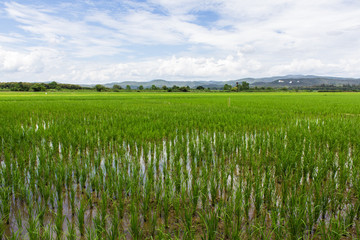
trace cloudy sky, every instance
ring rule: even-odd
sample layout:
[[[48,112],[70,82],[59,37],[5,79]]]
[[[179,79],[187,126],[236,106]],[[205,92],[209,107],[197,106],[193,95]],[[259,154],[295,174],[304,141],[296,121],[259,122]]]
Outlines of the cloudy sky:
[[[88,0],[68,1],[52,0],[8,1],[0,0],[0,81],[54,81],[66,83],[103,83],[128,80],[145,81],[160,78],[170,80],[226,80],[247,77],[258,77],[293,74],[309,74],[351,77],[360,77],[360,0],[354,0],[205,0],[137,0]]]

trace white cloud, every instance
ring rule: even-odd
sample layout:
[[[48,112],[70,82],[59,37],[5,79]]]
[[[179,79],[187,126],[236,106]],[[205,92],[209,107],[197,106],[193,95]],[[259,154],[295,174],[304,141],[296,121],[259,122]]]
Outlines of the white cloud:
[[[52,78],[52,80],[59,81],[75,81],[83,83],[89,82],[94,83],[104,83],[108,82],[132,80],[140,81],[149,80],[157,78],[161,78],[171,80],[188,80],[201,79],[224,80],[236,78],[240,76],[244,77],[257,71],[261,68],[261,64],[257,61],[245,58],[240,52],[235,55],[230,55],[224,58],[220,59],[199,57],[201,58],[187,57],[173,57],[166,59],[160,59],[152,61],[132,62],[120,64],[116,64],[96,66],[92,65],[82,66],[79,64],[72,64],[72,70],[68,69],[69,75],[62,75],[57,78]]]
[[[21,28],[27,32],[31,33],[30,37],[30,41],[35,41],[52,47],[56,47],[66,51],[70,56],[79,57],[89,57],[101,55],[113,55],[119,52],[121,48],[121,41],[119,41],[119,36],[121,40],[121,34],[117,34],[107,29],[94,25],[89,24],[82,20],[72,20],[62,17],[54,16],[53,13],[45,9],[27,6],[11,2],[5,4],[8,15],[21,24]]]
[[[289,74],[308,74],[337,75],[359,77],[360,35],[360,2],[339,0],[304,0],[300,1],[278,0],[269,1],[257,0],[201,0],[197,1],[183,0],[174,1],[152,0],[141,2],[124,0],[120,1],[82,1],[58,5],[46,3],[37,5],[26,3],[6,2],[2,5],[0,21],[6,19],[17,23],[8,29],[0,32],[0,72],[7,72],[6,76],[10,79],[18,79],[19,75],[9,73],[28,73],[28,79],[37,80],[40,76],[45,82],[49,79],[70,82],[102,82],[124,80],[149,80],[153,78],[163,78],[176,80],[193,79],[226,79],[244,77]],[[210,12],[216,17],[205,24],[198,20],[200,11]],[[163,46],[165,50],[157,53]]]
[[[44,48],[33,48],[26,52],[22,52],[6,50],[0,48],[0,72],[20,72],[35,73],[39,73],[43,71],[46,65],[53,63],[57,56],[56,51],[50,49]]]
[[[341,59],[335,62],[324,62],[318,59],[310,59],[300,60],[296,59],[291,62],[287,64],[278,65],[274,66],[268,71],[268,75],[274,76],[275,75],[298,74],[303,74],[305,71],[307,74],[330,75],[337,76],[356,77],[358,78],[360,73],[359,68],[360,70],[360,59],[359,58],[355,59]],[[346,72],[346,74],[343,73]]]
[[[275,66],[270,69],[270,73],[274,75],[280,75],[290,73],[294,73],[296,74],[305,72],[308,73],[312,73],[317,71],[315,70],[323,69],[326,65],[319,60],[317,59],[307,59],[305,60],[294,60],[290,63],[289,64],[279,65]]]
[[[255,71],[260,69],[261,65],[258,61],[246,59],[241,53],[238,53],[237,56],[230,55],[223,59],[205,58],[190,58],[184,57],[178,58],[174,57],[170,59],[158,61],[158,66],[155,72],[160,76],[173,78],[177,76],[187,78],[213,78],[220,79],[233,78],[237,76],[242,76],[253,73]]]

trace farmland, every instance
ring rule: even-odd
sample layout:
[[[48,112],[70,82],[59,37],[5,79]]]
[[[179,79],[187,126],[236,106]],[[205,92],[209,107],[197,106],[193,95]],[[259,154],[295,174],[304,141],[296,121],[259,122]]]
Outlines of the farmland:
[[[0,233],[3,238],[46,239],[210,239],[350,239],[360,236],[360,95],[353,93],[110,93],[18,93],[0,92]]]

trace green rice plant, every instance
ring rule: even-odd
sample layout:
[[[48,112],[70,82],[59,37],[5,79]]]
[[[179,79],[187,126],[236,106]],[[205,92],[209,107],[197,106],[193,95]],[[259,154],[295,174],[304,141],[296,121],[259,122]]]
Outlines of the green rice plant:
[[[323,192],[322,191],[321,200],[321,209],[322,215],[321,213],[322,219],[325,219],[325,216],[328,210],[330,196],[329,195],[328,189],[325,188]]]
[[[105,230],[104,225],[100,216],[98,215],[97,214],[93,220],[95,231],[95,238],[98,239],[103,239],[104,237],[104,233],[105,235],[106,229]]]
[[[231,229],[231,234],[229,238],[230,239],[236,240],[237,239],[246,239],[245,235],[245,231],[244,231],[235,223]]]
[[[201,179],[202,179],[200,191],[201,203],[203,209],[207,206],[208,194],[208,173],[206,169],[204,168],[202,168],[202,174]]]
[[[234,198],[234,211],[236,226],[238,226],[234,229],[239,229],[241,225],[242,221],[243,211],[243,200],[242,185],[242,181],[239,181],[239,185],[236,190]]]
[[[174,209],[175,213],[175,216],[173,217],[176,223],[179,221],[181,207],[182,207],[181,199],[180,199],[181,197],[177,195],[174,195],[172,199],[171,198],[172,205]]]
[[[193,181],[192,182],[191,195],[192,211],[193,215],[195,214],[197,207],[200,196],[200,186],[199,181],[195,180]]]
[[[84,236],[85,230],[85,213],[87,206],[87,201],[86,203],[85,199],[82,199],[80,203],[80,206],[77,212],[77,219],[79,231],[81,236]]]
[[[142,209],[142,214],[144,218],[144,222],[146,222],[148,218],[150,206],[151,193],[152,189],[152,183],[148,178],[145,183],[144,191],[143,195],[142,206],[141,211]],[[149,174],[151,174],[150,172]]]
[[[88,188],[84,191],[84,195],[86,196],[87,203],[90,209],[93,209],[93,200],[92,193],[90,188]]]
[[[182,219],[182,223],[184,227],[184,238],[187,239],[193,239],[194,237],[194,230],[192,225],[193,213],[191,209],[191,207],[183,207],[183,210],[181,218]]]
[[[162,204],[161,204],[163,211],[163,216],[165,228],[168,228],[169,213],[171,205],[170,198],[170,184],[168,185],[166,185],[164,195],[163,193]],[[166,183],[166,180],[165,181]]]
[[[166,229],[165,231],[164,226],[161,226],[163,227],[157,229],[157,234],[155,238],[154,239],[159,240],[163,240],[178,239],[176,238],[175,238],[168,233],[166,233]]]
[[[40,238],[40,234],[39,227],[38,218],[35,216],[31,216],[29,215],[28,223],[28,227],[26,228],[28,235],[28,236],[30,240],[35,240]]]
[[[162,186],[163,182],[162,177],[159,177],[155,183],[153,184],[155,184],[154,189],[154,205],[160,206],[160,200],[162,196],[163,187]]]
[[[6,238],[9,240],[15,240],[20,239],[21,233],[21,229],[12,234],[10,238]]]
[[[200,237],[204,240],[209,240],[216,239],[217,234],[217,230],[220,219],[218,213],[219,215],[219,210],[212,210],[208,212],[204,212],[200,213],[199,211],[199,216],[200,216],[206,228],[206,231],[204,231],[204,236]]]
[[[68,168],[72,168],[71,167],[67,167],[67,169],[65,171],[66,181],[65,179],[67,190],[68,188],[68,192],[72,187],[73,181],[73,176],[72,171]]]
[[[4,222],[2,221],[0,221],[0,237],[2,238],[6,237],[4,235],[5,231],[5,227],[6,227]]]
[[[73,167],[76,183],[79,184],[80,182],[80,176],[81,172],[80,168],[79,163],[77,160],[77,158],[73,163]]]
[[[106,235],[108,239],[110,239],[114,240],[119,238],[120,236],[119,231],[119,227],[120,221],[118,211],[119,211],[117,205],[116,207],[116,203],[113,207],[111,217],[111,226],[109,230],[107,231]]]
[[[53,235],[52,229],[50,223],[48,226],[43,229],[45,230],[43,230],[41,235],[41,239],[48,240],[52,240],[53,238],[54,240]]]
[[[56,187],[57,199],[62,199],[63,191],[63,187],[61,182],[60,181],[56,181],[56,185],[55,185]]]
[[[273,234],[275,239],[283,239],[284,237],[283,231],[283,227],[282,226],[284,221],[283,220],[280,216],[281,216],[280,212],[282,211],[276,208],[272,208],[270,213],[271,217],[271,231]]]
[[[101,196],[103,197],[101,197],[100,208],[100,215],[101,219],[102,227],[104,230],[106,227],[107,209],[108,207],[108,198],[107,193],[108,192],[104,191]]]
[[[43,192],[42,190],[43,196],[43,200],[45,204],[49,204],[48,203],[50,199],[51,191],[51,186],[46,184],[47,183],[43,183],[45,184],[43,187]]]
[[[211,202],[213,207],[215,207],[216,202],[217,204],[218,192],[218,182],[219,178],[218,180],[215,175],[214,175],[210,177],[210,186]]]
[[[86,229],[86,239],[90,240],[94,240],[98,239],[96,233],[96,231],[92,226],[88,226]]]
[[[117,213],[120,220],[122,220],[124,215],[124,211],[125,205],[123,197],[119,197],[117,201],[117,210],[116,214]]]
[[[355,220],[356,210],[356,206],[352,205],[354,204],[349,204],[347,209],[346,210],[344,216],[345,214],[344,219],[344,225],[347,226],[347,230],[351,228],[353,225],[355,221],[353,220]]]
[[[244,208],[246,216],[246,221],[249,221],[250,217],[250,207],[251,203],[252,185],[252,180],[251,176],[247,175],[246,178],[246,185],[244,191]]]
[[[37,206],[37,213],[39,224],[41,228],[44,227],[44,223],[46,212],[47,211],[46,207],[44,207],[42,203],[39,203]]]
[[[48,186],[50,194],[49,198],[50,204],[53,210],[54,208],[55,210],[55,198],[56,198],[55,196],[56,192],[52,192],[52,191],[51,187],[52,188],[50,185]]]
[[[223,213],[223,217],[222,217],[224,224],[224,232],[225,238],[230,238],[230,229],[235,225],[236,227],[236,223],[234,224],[232,224],[232,223],[234,219],[234,205],[232,201],[227,201],[225,204]]]
[[[68,232],[66,236],[66,239],[69,240],[75,240],[77,239],[76,230],[75,223],[73,222],[69,222],[69,221],[67,222]]]
[[[76,194],[75,187],[71,186],[70,186],[70,192],[69,196],[70,200],[70,204],[72,216],[76,215],[75,214],[75,198]]]
[[[158,225],[158,216],[159,206],[155,206],[155,208],[153,209],[150,221],[150,234],[152,238],[155,238],[157,225]]]
[[[256,214],[256,216],[260,216],[261,212],[261,208],[263,201],[263,189],[261,185],[262,183],[261,184],[262,177],[259,171],[255,171],[255,175],[254,180],[255,178],[254,191],[254,202]]]
[[[84,168],[83,167],[80,171],[80,184],[82,193],[84,193],[84,191],[86,188],[87,174],[87,170]]]
[[[11,189],[8,187],[3,187],[0,192],[1,205],[0,209],[1,211],[2,221],[6,222],[6,224],[9,224],[10,215],[11,203],[10,195],[11,193]]]
[[[303,237],[304,231],[306,229],[305,220],[305,197],[304,195],[297,196],[293,195],[290,198],[288,209],[289,215],[288,213],[287,222],[291,239],[297,239]]]
[[[313,233],[315,224],[320,215],[320,206],[314,206],[310,199],[308,199],[307,202],[307,206],[306,210],[308,218],[307,216],[307,218],[306,225],[310,234]]]
[[[130,225],[129,227],[130,233],[133,239],[141,239],[142,232],[141,229],[139,216],[139,212],[134,202],[131,203],[130,212]]]
[[[18,210],[15,217],[17,225],[17,228],[20,230],[22,230],[23,226],[23,220],[22,222],[23,218],[22,220],[23,217],[21,213],[21,211],[19,208]]]
[[[341,239],[350,235],[350,234],[348,231],[349,225],[346,225],[346,223],[342,218],[340,215],[336,218],[331,218],[330,221],[329,228],[328,237],[332,239]]]
[[[250,237],[253,239],[270,239],[268,240],[272,239],[272,232],[269,232],[265,226],[261,224],[258,223],[253,225],[254,230],[251,235]]]
[[[63,231],[63,223],[65,219],[65,217],[62,212],[58,210],[54,221],[55,227],[56,238],[58,239],[62,239]]]

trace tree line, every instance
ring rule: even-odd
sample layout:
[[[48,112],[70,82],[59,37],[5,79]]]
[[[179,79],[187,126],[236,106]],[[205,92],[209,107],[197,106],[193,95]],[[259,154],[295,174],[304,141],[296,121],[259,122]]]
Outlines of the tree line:
[[[180,87],[181,86],[174,85],[171,87],[164,86],[160,87],[153,85],[150,87],[145,88],[143,85],[133,88],[129,85],[128,85],[124,88],[121,86],[117,84],[113,85],[112,89],[100,84],[98,84],[94,87],[96,91],[112,91],[110,90],[118,91],[125,90],[129,91],[133,90],[144,91],[150,90],[151,91],[158,91],[179,92],[188,92],[192,90],[203,91],[217,90],[232,91],[243,91],[250,90],[250,84],[244,81],[241,84],[237,83],[234,87],[228,84],[226,84],[221,88],[212,88],[200,86],[195,86],[197,87],[192,88],[188,86],[184,86]]]
[[[236,86],[233,86],[226,84],[222,87],[216,88],[212,88],[201,86],[197,86],[192,88],[188,86],[180,86],[174,85],[171,87],[163,86],[161,87],[154,85],[145,88],[143,85],[137,87],[133,87],[129,85],[126,85],[125,88],[117,84],[113,85],[111,89],[103,85],[99,84],[92,87],[86,87],[74,84],[64,84],[53,81],[49,83],[40,83],[18,82],[0,82],[0,89],[10,91],[25,91],[36,92],[70,90],[94,90],[99,92],[110,91],[118,92],[121,91],[135,91],[133,90],[142,91],[157,91],[178,92],[201,91],[221,90],[226,91],[245,91],[250,89],[249,84],[250,83],[244,82],[240,84],[237,83]]]
[[[160,87],[155,85],[146,88],[142,85],[135,87],[128,85],[124,87],[117,84],[114,85],[110,88],[100,84],[98,84],[92,87],[86,87],[74,84],[64,84],[53,81],[49,83],[39,83],[17,82],[0,82],[0,89],[7,91],[29,91],[33,92],[50,91],[59,91],[86,90],[102,92],[138,91],[148,91],[179,92],[202,91],[209,91],[213,90],[230,92],[251,91],[322,91],[360,91],[360,85],[351,85],[347,84],[341,85],[327,85],[323,84],[318,86],[302,87],[295,87],[291,88],[285,87],[278,88],[268,87],[250,87],[249,83],[245,81],[238,83],[234,86],[225,83],[223,87],[215,87],[211,88],[202,86],[196,86],[192,88],[188,86],[180,86],[174,85],[171,87],[164,86]]]
[[[71,84],[64,84],[53,81],[54,82],[46,83],[38,83],[18,82],[6,82],[0,83],[0,89],[14,91],[31,91],[36,92],[52,90],[61,90],[65,89],[70,90],[75,90],[88,89],[90,88],[85,88],[79,85]]]

